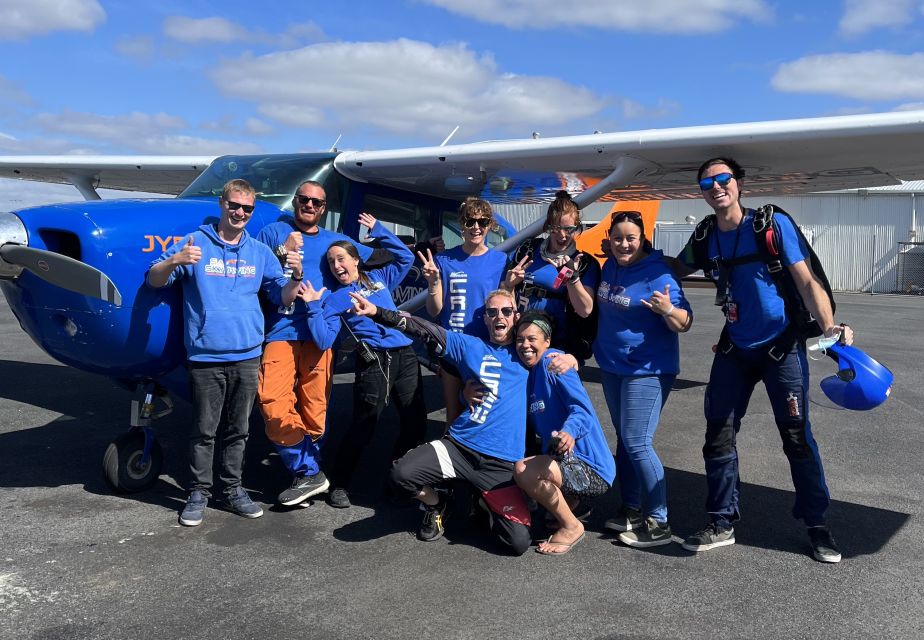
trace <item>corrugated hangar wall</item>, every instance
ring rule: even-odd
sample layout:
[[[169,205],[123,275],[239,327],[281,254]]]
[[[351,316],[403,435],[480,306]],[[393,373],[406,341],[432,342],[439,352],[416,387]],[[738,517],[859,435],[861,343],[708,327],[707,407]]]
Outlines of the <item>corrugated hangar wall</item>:
[[[765,201],[743,198],[744,205],[753,207],[772,202],[791,214],[800,226],[824,265],[833,289],[837,291],[884,293],[899,291],[899,243],[909,240],[912,222],[916,216],[916,239],[924,242],[924,215],[913,216],[915,205],[924,213],[924,194],[851,191],[832,193],[771,197]],[[654,240],[655,246],[673,255],[682,247],[692,227],[687,222],[689,215],[698,220],[712,212],[702,200],[677,200],[661,202]],[[518,228],[545,215],[546,205],[499,205],[495,208]],[[584,222],[597,222],[609,212],[610,203],[595,203],[583,211]],[[903,270],[904,289],[908,291],[908,258],[918,257],[906,255]],[[924,269],[924,254],[920,261]]]

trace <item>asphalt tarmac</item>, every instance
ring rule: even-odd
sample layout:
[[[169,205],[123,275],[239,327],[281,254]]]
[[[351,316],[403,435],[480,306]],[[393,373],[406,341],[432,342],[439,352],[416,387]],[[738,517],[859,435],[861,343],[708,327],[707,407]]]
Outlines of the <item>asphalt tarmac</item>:
[[[210,507],[201,527],[178,526],[186,479],[185,442],[190,407],[182,402],[157,425],[168,456],[163,475],[151,490],[133,495],[114,495],[102,478],[100,462],[107,443],[126,428],[131,395],[104,378],[67,368],[47,357],[24,334],[3,301],[0,308],[0,638],[260,638],[559,638],[918,638],[924,636],[924,418],[924,297],[841,295],[837,317],[855,327],[858,345],[891,368],[897,377],[891,399],[870,413],[836,409],[819,390],[817,381],[834,370],[830,360],[813,364],[811,416],[833,500],[828,518],[845,558],[836,566],[813,561],[804,528],[790,516],[793,496],[789,472],[763,388],[756,390],[738,442],[741,459],[743,520],[736,526],[736,545],[694,555],[676,544],[647,551],[624,547],[601,527],[619,503],[616,489],[595,501],[586,539],[564,557],[509,557],[493,545],[458,494],[442,540],[424,544],[413,537],[422,512],[394,505],[382,494],[396,418],[389,409],[352,490],[353,508],[338,511],[320,500],[305,507],[281,510],[272,504],[287,482],[254,414],[243,481],[267,513],[252,521]],[[682,373],[663,413],[655,442],[667,474],[671,526],[680,537],[705,525],[702,397],[721,319],[708,290],[688,290],[697,314],[694,328],[682,338]],[[328,446],[333,450],[349,419],[351,374],[336,377]],[[611,442],[615,444],[595,365],[588,363],[582,374]],[[429,407],[438,407],[438,381],[431,374],[425,378]],[[441,411],[432,411],[429,425],[434,438],[441,430]]]

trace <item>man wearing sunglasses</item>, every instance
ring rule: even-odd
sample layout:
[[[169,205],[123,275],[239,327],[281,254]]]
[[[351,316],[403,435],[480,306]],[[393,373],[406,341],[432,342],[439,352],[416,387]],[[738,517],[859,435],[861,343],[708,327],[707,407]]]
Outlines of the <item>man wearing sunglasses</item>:
[[[328,490],[329,482],[318,465],[318,442],[324,433],[333,372],[332,349],[322,350],[314,343],[308,330],[306,304],[300,299],[289,305],[265,305],[266,323],[266,342],[259,378],[259,404],[265,423],[266,433],[292,477],[291,485],[278,495],[280,505],[293,506]],[[307,181],[299,185],[292,200],[293,217],[267,224],[256,238],[271,248],[281,260],[291,251],[302,253],[301,266],[304,280],[317,290],[332,286],[332,277],[326,263],[326,252],[334,241],[353,239],[322,227],[321,223],[327,207],[326,193],[322,185],[314,181]],[[367,260],[374,250],[360,243],[354,243],[363,260]]]
[[[258,297],[260,291],[276,305],[292,304],[300,285],[302,267],[297,252],[288,252],[285,261],[293,276],[287,278],[272,251],[252,238],[245,230],[254,210],[255,192],[245,180],[232,180],[225,185],[219,200],[221,214],[217,225],[204,225],[156,259],[146,275],[147,284],[156,289],[179,282],[182,288],[185,343],[193,405],[193,419],[190,447],[192,481],[188,499],[179,519],[181,525],[194,526],[202,522],[206,505],[211,496],[213,456],[217,437],[221,466],[220,475],[226,508],[246,518],[260,517],[264,511],[250,499],[240,484],[249,425],[249,418],[257,390],[260,355],[264,336],[263,316]]]
[[[481,404],[464,410],[452,423],[443,438],[417,447],[395,462],[390,477],[399,494],[420,500],[426,509],[418,533],[418,539],[429,542],[442,538],[448,504],[444,494],[436,491],[433,487],[453,479],[464,480],[480,492],[492,513],[491,526],[495,538],[516,555],[524,554],[531,542],[529,513],[523,495],[513,481],[513,464],[524,456],[526,423],[526,388],[528,371],[520,362],[513,344],[513,334],[518,315],[513,294],[505,290],[495,290],[488,295],[484,303],[483,323],[488,334],[488,342],[473,336],[451,331],[416,317],[378,308],[366,298],[354,295],[354,314],[370,317],[382,325],[395,328],[424,342],[457,368],[464,380],[476,380],[488,390]]]
[[[757,248],[759,225],[755,225],[756,211],[743,207],[740,201],[743,168],[731,158],[714,158],[702,164],[697,177],[704,199],[716,213],[713,219],[708,218],[697,229],[678,258],[680,277],[701,268],[717,283],[716,305],[721,305],[727,320],[714,357],[705,399],[707,427],[703,450],[708,488],[707,507],[711,523],[683,543],[684,549],[700,552],[735,543],[733,523],[739,519],[739,476],[736,437],[756,383],[764,382],[789,464],[796,495],[793,516],[805,522],[814,558],[820,562],[837,563],[842,557],[824,519],[830,501],[818,448],[812,434],[808,414],[809,379],[804,336],[799,333],[799,321]],[[812,270],[810,254],[788,216],[778,215],[773,218],[772,234],[778,234],[778,268],[783,269],[785,290],[795,290],[826,336],[841,335],[847,343],[852,342],[852,333],[847,327],[835,325],[832,304],[817,274]],[[697,251],[696,243],[706,242],[705,251]]]

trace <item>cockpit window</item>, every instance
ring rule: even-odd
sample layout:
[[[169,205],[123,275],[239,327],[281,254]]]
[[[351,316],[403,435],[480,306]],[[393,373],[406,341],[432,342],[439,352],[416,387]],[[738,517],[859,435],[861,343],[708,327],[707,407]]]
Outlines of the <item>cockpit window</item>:
[[[306,180],[314,180],[324,185],[327,194],[328,212],[338,214],[342,209],[343,198],[345,194],[344,181],[333,169],[333,161],[336,155],[332,153],[312,154],[280,154],[233,156],[223,156],[214,160],[204,172],[177,197],[183,198],[200,197],[214,197],[220,195],[224,184],[231,179],[245,179],[253,186],[259,199],[269,202],[284,210],[292,211],[291,201],[297,187]]]

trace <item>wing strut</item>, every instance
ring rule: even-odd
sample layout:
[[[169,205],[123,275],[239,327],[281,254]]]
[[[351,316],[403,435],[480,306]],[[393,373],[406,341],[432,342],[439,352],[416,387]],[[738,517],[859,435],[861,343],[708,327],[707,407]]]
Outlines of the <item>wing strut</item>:
[[[577,195],[574,200],[578,207],[582,209],[618,187],[627,185],[651,163],[629,156],[623,156],[618,159],[612,172],[597,184]],[[513,249],[526,239],[534,237],[542,233],[545,219],[540,218],[527,226],[494,248],[506,252]],[[403,311],[413,312],[422,307],[426,300],[427,291],[423,291],[398,307]]]
[[[95,179],[93,176],[69,172],[64,175],[68,180],[79,192],[87,201],[96,200],[101,200],[101,197],[96,190]]]

